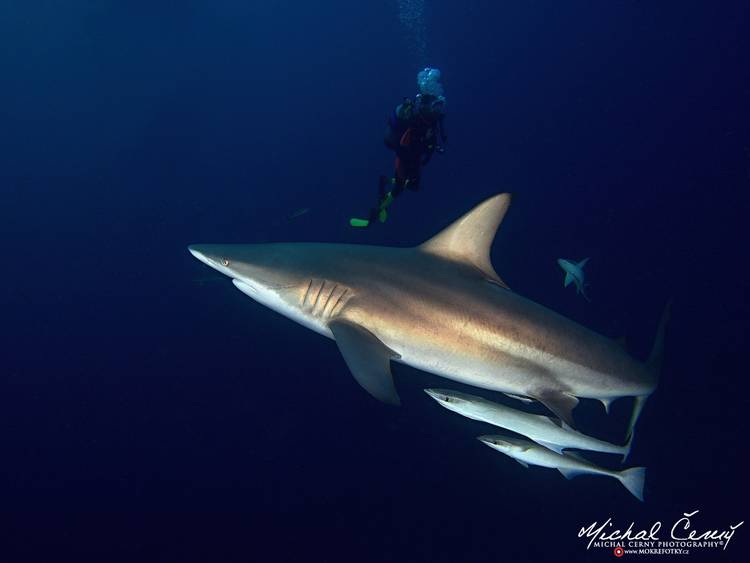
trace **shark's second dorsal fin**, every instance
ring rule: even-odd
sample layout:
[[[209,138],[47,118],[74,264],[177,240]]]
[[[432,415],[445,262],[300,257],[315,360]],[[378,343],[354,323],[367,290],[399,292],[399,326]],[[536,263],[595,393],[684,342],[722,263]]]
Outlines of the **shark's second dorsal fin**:
[[[446,258],[470,264],[485,274],[489,280],[507,288],[508,287],[495,271],[490,261],[490,249],[497,230],[505,215],[511,200],[511,194],[503,193],[492,197],[481,203],[436,235],[418,247],[420,250]]]

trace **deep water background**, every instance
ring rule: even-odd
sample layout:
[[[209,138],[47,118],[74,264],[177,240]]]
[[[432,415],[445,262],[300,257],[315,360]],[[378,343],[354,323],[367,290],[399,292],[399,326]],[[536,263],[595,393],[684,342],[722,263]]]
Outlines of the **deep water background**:
[[[746,473],[748,385],[747,225],[750,166],[748,10],[739,3],[428,2],[416,23],[401,25],[398,2],[111,2],[0,2],[0,232],[2,236],[0,407],[0,561],[502,561],[608,560],[611,550],[586,551],[578,529],[611,516],[620,524],[673,522],[685,511],[700,509],[695,528],[720,529],[749,517]],[[675,298],[662,382],[643,415],[631,462],[648,466],[647,503],[642,506],[610,478],[581,477],[569,482],[552,470],[526,469],[473,440],[489,428],[442,410],[420,390],[429,386],[460,386],[397,364],[393,370],[404,405],[398,410],[379,404],[356,386],[333,344],[249,300],[187,253],[186,244],[197,242],[331,241],[405,246],[420,243],[483,198],[500,191],[513,191],[515,200],[493,247],[494,266],[514,290],[608,336],[625,336],[636,357],[647,355],[661,309],[670,295]],[[362,232],[347,227],[348,216],[364,213],[374,200],[378,174],[390,172],[392,158],[381,142],[386,117],[401,97],[415,94],[415,72],[428,63],[442,69],[448,102],[448,148],[425,171],[423,192],[397,200],[388,224]],[[583,404],[576,413],[582,429],[621,441],[630,402],[622,399],[607,418],[598,404]],[[565,289],[555,259],[590,257],[591,304]],[[739,529],[727,550],[691,554],[686,560],[738,561],[748,548],[748,526]]]

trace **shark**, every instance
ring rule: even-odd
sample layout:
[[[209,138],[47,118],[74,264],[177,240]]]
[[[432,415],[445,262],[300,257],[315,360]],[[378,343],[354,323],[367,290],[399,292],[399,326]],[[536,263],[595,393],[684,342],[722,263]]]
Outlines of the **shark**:
[[[484,435],[477,438],[482,443],[515,459],[518,463],[527,468],[531,465],[557,469],[562,475],[568,479],[584,474],[609,476],[617,479],[634,496],[643,503],[644,499],[643,491],[645,482],[646,467],[635,467],[619,471],[612,470],[597,466],[577,454],[569,453],[558,453],[529,441],[521,439],[497,435]]]
[[[587,285],[585,282],[585,274],[583,269],[589,260],[589,257],[577,262],[562,258],[557,260],[558,265],[562,268],[565,273],[564,283],[564,287],[568,287],[571,283],[575,283],[576,290],[576,294],[581,294],[587,301],[591,301],[585,291]]]
[[[536,443],[561,454],[567,449],[586,450],[623,455],[623,462],[630,452],[630,441],[622,447],[575,431],[559,420],[547,416],[534,414],[519,410],[471,394],[445,389],[425,389],[426,393],[434,399],[442,406],[465,417],[494,425],[528,437]]]
[[[495,235],[510,206],[511,197],[508,193],[491,196],[427,241],[415,247],[389,247],[351,244],[304,243],[228,244],[191,244],[188,248],[193,257],[230,278],[237,289],[259,303],[334,341],[355,380],[376,399],[394,405],[400,404],[390,365],[395,361],[458,382],[528,400],[539,401],[573,428],[573,410],[580,398],[597,399],[606,406],[619,397],[636,397],[628,432],[629,436],[644,404],[657,385],[663,338],[662,324],[649,360],[644,364],[629,356],[617,342],[598,334],[509,289],[492,266],[490,251]]]

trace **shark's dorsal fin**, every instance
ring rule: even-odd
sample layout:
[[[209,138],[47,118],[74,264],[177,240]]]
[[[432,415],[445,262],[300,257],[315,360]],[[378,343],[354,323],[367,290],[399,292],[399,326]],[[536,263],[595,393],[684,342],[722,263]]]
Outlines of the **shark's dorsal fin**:
[[[497,230],[505,215],[510,204],[511,194],[503,193],[492,197],[481,203],[436,235],[418,247],[420,250],[452,260],[467,263],[477,268],[491,281],[504,287],[508,287],[495,271],[490,261],[490,249]]]

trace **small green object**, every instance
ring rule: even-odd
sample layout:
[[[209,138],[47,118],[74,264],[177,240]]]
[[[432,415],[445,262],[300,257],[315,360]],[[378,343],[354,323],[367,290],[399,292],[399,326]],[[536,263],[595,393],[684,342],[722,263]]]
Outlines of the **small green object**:
[[[381,223],[385,223],[388,216],[387,209],[392,203],[395,198],[390,190],[384,197],[380,203],[378,209],[378,218]]]
[[[350,226],[357,228],[365,228],[369,226],[370,221],[366,219],[356,218],[351,218],[350,221]]]

